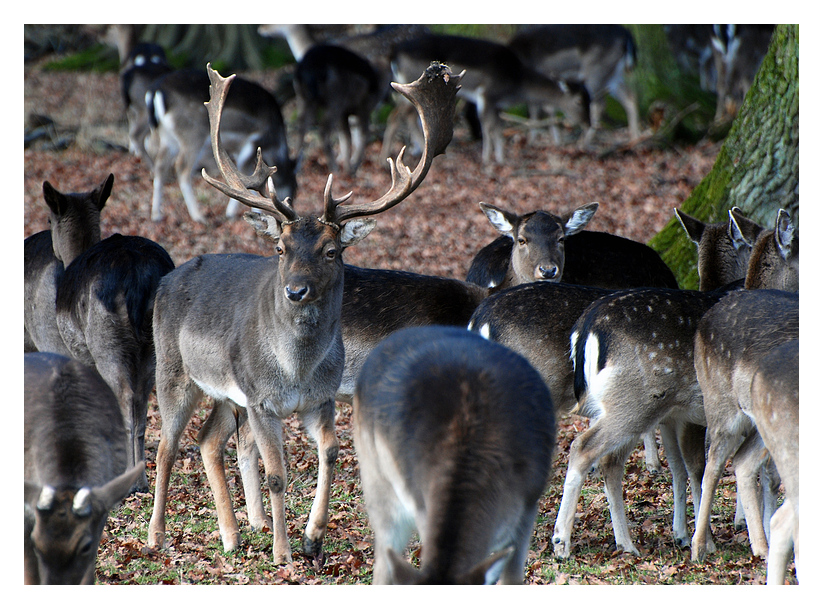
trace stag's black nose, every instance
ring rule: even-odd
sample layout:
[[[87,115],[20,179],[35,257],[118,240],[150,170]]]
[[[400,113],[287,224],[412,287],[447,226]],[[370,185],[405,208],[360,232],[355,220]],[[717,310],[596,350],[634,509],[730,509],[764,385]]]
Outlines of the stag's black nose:
[[[301,301],[305,297],[308,292],[308,287],[303,286],[296,290],[289,286],[285,286],[285,292],[288,299],[297,302]]]

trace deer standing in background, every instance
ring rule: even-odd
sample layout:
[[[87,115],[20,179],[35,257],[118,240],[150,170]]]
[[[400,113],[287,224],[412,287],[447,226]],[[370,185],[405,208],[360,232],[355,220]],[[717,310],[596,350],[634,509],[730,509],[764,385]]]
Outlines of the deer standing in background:
[[[127,440],[124,423],[117,400],[109,387],[94,370],[72,359],[54,353],[29,353],[24,356],[24,566],[25,584],[93,584],[99,541],[110,510],[123,499],[145,470],[143,461],[127,469]]]
[[[753,553],[766,559],[768,543],[763,520],[764,508],[767,521],[773,511],[776,498],[776,480],[763,480],[766,498],[764,506],[758,494],[757,476],[764,464],[763,443],[751,419],[751,395],[752,377],[761,358],[772,348],[799,338],[799,300],[796,292],[799,288],[799,239],[786,212],[779,209],[773,231],[764,231],[753,246],[745,282],[746,290],[726,297],[709,311],[701,321],[695,339],[694,367],[703,393],[708,445],[706,469],[702,483],[702,494],[705,500],[696,516],[695,533],[692,540],[692,561],[702,561],[714,548],[707,542],[712,501],[721,474],[729,457],[733,456],[734,468]]]
[[[44,183],[44,196],[51,211],[50,228],[25,239],[24,304],[25,351],[49,351],[72,357],[97,370],[117,395],[128,435],[128,462],[132,466],[145,459],[145,433],[149,395],[154,385],[155,357],[152,335],[152,318],[155,295],[160,279],[175,267],[167,252],[158,244],[144,237],[115,234],[100,241],[100,213],[111,192],[114,178],[111,174],[102,185],[89,193],[61,194],[48,183]],[[148,481],[144,472],[133,490],[148,491]]]
[[[559,80],[580,82],[586,87],[591,98],[590,107],[591,127],[586,136],[586,142],[590,141],[594,131],[600,127],[600,120],[606,105],[606,97],[609,93],[622,105],[626,113],[631,139],[637,139],[640,134],[638,109],[636,95],[626,80],[626,75],[631,73],[636,63],[636,49],[632,35],[625,27],[618,25],[600,24],[552,25],[532,25],[520,31],[507,44],[525,63],[546,76]]]
[[[354,442],[361,473],[364,499],[375,538],[374,583],[468,584],[495,583],[500,575],[503,584],[522,584],[528,549],[541,496],[548,481],[555,438],[555,425],[551,396],[533,368],[518,354],[458,328],[429,327],[400,330],[385,340],[370,354],[358,378],[353,407]],[[418,571],[401,557],[414,529],[419,532],[423,548]]]
[[[557,107],[563,111],[568,121],[577,124],[589,124],[589,95],[581,84],[551,79],[523,64],[516,54],[505,46],[490,41],[473,38],[431,34],[396,44],[392,62],[395,78],[403,82],[411,75],[419,73],[433,60],[444,62],[457,71],[466,70],[459,96],[477,105],[482,131],[482,163],[487,166],[494,162],[501,165],[504,161],[503,122],[498,113],[505,107],[522,103],[537,103]],[[408,108],[399,104],[389,119],[384,138],[384,151],[388,149],[401,120],[408,114]]]
[[[403,201],[422,182],[435,156],[444,152],[452,134],[453,105],[460,77],[434,64],[413,84],[392,86],[415,103],[425,128],[427,149],[413,172],[403,163],[402,153],[391,163],[392,187],[375,202],[343,205],[350,197],[333,198],[331,175],[325,188],[323,217],[298,216],[288,200],[280,201],[268,182],[269,197],[261,194],[274,170],[263,163],[260,152],[253,176],[240,175],[221,143],[221,115],[233,76],[225,79],[208,67],[213,90],[208,106],[214,155],[226,184],[204,175],[205,180],[222,192],[266,213],[245,215],[257,232],[275,242],[274,258],[245,255],[204,255],[190,261],[171,274],[160,288],[155,317],[155,341],[158,355],[157,394],[163,422],[157,460],[155,499],[149,530],[149,546],[163,546],[165,534],[165,516],[169,479],[179,440],[202,393],[210,394],[216,402],[198,437],[207,474],[215,499],[224,550],[234,550],[241,539],[229,497],[223,462],[224,445],[232,433],[239,431],[239,457],[256,466],[258,453],[263,459],[273,512],[273,559],[279,563],[292,559],[286,531],[284,494],[287,482],[282,443],[282,419],[296,412],[318,444],[319,462],[318,486],[303,540],[303,552],[319,558],[328,519],[329,491],[339,445],[334,432],[334,400],[345,364],[340,324],[344,277],[342,250],[368,236],[376,221],[364,217],[380,213]],[[241,469],[249,506],[262,505],[259,488],[250,483],[260,476]],[[250,522],[259,527],[264,521],[250,509]]]
[[[152,133],[147,149],[153,160],[152,221],[160,221],[163,217],[163,188],[173,170],[190,216],[196,222],[206,222],[193,188],[192,175],[196,169],[213,166],[210,150],[208,115],[204,104],[209,100],[209,77],[202,70],[178,70],[169,73],[154,82],[147,94],[146,101]],[[225,145],[237,166],[248,172],[254,165],[254,153],[259,147],[263,152],[263,159],[277,166],[277,172],[273,177],[274,183],[283,196],[292,197],[296,195],[296,165],[289,155],[287,135],[280,107],[273,95],[255,82],[238,78],[226,103],[223,134]],[[226,211],[228,218],[238,214],[239,202],[230,199]]]
[[[471,262],[466,280],[496,292],[505,288],[534,281],[553,281],[608,288],[649,287],[678,287],[674,275],[654,250],[645,245],[619,236],[606,233],[583,230],[598,208],[599,203],[590,203],[560,216],[540,210],[520,215],[485,203],[480,203],[481,209],[501,236],[482,248]]]

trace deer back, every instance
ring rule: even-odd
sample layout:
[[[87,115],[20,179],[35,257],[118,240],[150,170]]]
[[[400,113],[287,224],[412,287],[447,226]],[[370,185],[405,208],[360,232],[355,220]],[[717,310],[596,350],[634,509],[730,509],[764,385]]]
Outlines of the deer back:
[[[24,463],[26,512],[30,531],[25,540],[27,583],[60,584],[93,583],[97,548],[109,510],[124,497],[143,470],[142,462],[126,472],[126,438],[123,419],[117,401],[110,388],[95,371],[74,360],[55,354],[38,353],[24,355]]]
[[[561,283],[543,282],[533,282],[514,287],[491,295],[478,306],[468,323],[468,329],[505,346],[524,356],[539,373],[550,390],[555,407],[558,412],[569,412],[576,403],[573,390],[573,369],[569,354],[569,335],[580,314],[594,301],[612,291],[605,289]]]
[[[490,554],[512,546],[527,547],[534,521],[534,510],[548,480],[555,436],[555,425],[550,395],[537,373],[520,355],[459,328],[428,327],[404,329],[393,334],[372,351],[358,379],[353,412],[354,436],[370,521],[375,531],[376,556],[375,582],[385,574],[386,546],[398,553],[406,542],[401,521],[408,517],[420,533],[424,547],[420,570],[414,578],[419,583],[466,583],[465,576],[479,576],[475,583],[496,579],[497,570],[484,563]]]
[[[465,327],[474,310],[487,295],[487,290],[475,285],[453,279],[392,270],[362,268],[346,265],[341,320],[346,359],[343,380],[337,393],[337,400],[351,403],[356,379],[365,359],[376,345],[394,331],[411,326],[441,325]]]
[[[603,414],[590,408],[599,408],[604,401],[624,401],[630,396],[642,396],[642,402],[655,402],[654,416],[665,414],[662,404],[682,404],[694,401],[684,398],[684,392],[699,395],[694,369],[694,338],[700,318],[727,293],[724,289],[708,292],[649,288],[623,291],[608,295],[594,302],[580,315],[571,332],[571,356],[574,363],[574,392],[582,415],[593,419]],[[638,403],[635,412],[645,413]],[[646,429],[656,421],[647,421]]]

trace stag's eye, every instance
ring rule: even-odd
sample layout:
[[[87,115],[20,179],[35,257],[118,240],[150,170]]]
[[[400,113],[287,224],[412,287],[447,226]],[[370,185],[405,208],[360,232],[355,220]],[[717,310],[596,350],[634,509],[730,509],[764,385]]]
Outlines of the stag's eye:
[[[325,255],[328,260],[333,260],[335,259],[337,255],[337,250],[332,247],[327,250],[326,249]]]
[[[279,245],[279,244],[275,246],[275,252],[278,256],[282,256],[284,254],[284,250],[281,245]]]
[[[524,238],[520,237],[519,239],[518,237],[518,243],[520,246],[524,246],[527,244],[527,240]]]

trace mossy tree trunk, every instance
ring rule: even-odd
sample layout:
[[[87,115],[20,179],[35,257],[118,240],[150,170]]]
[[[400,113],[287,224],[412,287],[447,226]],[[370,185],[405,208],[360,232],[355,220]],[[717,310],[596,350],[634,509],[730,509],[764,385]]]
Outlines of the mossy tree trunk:
[[[723,145],[713,168],[680,208],[687,213],[708,222],[726,221],[730,207],[737,206],[749,217],[766,227],[772,227],[778,208],[786,209],[799,227],[799,25],[777,26],[768,52]],[[683,288],[695,289],[698,284],[696,265],[696,248],[688,238],[677,220],[673,218],[650,242],[672,269]]]

